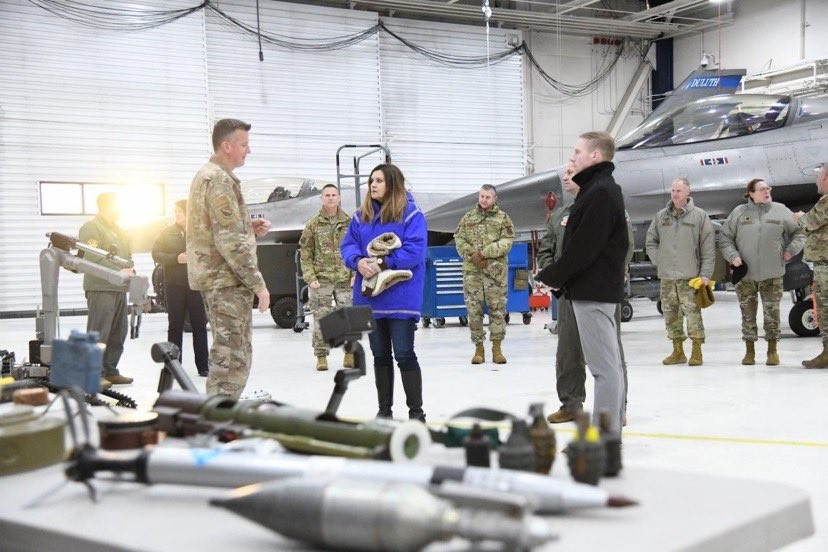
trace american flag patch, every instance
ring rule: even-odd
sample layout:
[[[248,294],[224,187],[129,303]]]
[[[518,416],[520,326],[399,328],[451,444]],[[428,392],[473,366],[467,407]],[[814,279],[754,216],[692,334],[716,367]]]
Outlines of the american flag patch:
[[[729,162],[727,157],[716,157],[714,158],[710,158],[700,159],[700,166],[708,166],[728,164]]]

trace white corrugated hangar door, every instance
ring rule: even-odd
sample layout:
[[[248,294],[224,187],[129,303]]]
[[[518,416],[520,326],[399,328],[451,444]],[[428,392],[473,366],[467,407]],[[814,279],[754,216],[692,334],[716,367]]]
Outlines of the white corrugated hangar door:
[[[414,191],[436,192],[448,190],[474,192],[483,184],[497,184],[525,175],[525,155],[522,57],[515,55],[491,67],[459,68],[456,63],[439,63],[413,51],[387,33],[380,36],[384,138]],[[478,27],[384,18],[383,23],[393,32],[418,45],[459,61],[470,58],[487,58],[486,28],[483,24]],[[508,37],[519,39],[519,32],[490,29],[488,55],[495,55],[512,48],[506,44]]]
[[[241,180],[268,177],[302,177],[336,181],[335,153],[338,147],[347,143],[377,143],[380,137],[379,70],[376,32],[357,44],[331,51],[295,50],[287,47],[307,47],[372,28],[378,22],[374,13],[276,2],[260,2],[260,22],[263,35],[283,41],[284,45],[263,44],[264,62],[259,62],[257,37],[241,31],[213,12],[207,13],[207,43],[211,116],[213,120],[225,117],[239,118],[251,123],[251,152],[244,167],[238,170]],[[248,0],[225,0],[220,3],[221,12],[256,28],[256,4]]]
[[[106,30],[64,19],[24,0],[2,0],[0,8],[0,184],[0,312],[31,311],[41,302],[38,254],[47,243],[44,233],[54,230],[75,235],[89,216],[41,216],[38,182],[45,181],[100,183],[164,184],[168,199],[184,196],[195,169],[207,155],[207,110],[206,67],[203,43],[203,11],[156,28],[129,32],[119,29]],[[79,276],[62,270],[59,296],[61,309],[86,307]],[[146,252],[136,258],[138,271],[148,275],[153,263]],[[158,1],[130,1],[130,9],[159,9]],[[192,6],[192,0],[163,1],[163,10]],[[126,3],[108,2],[106,7],[116,10]]]
[[[275,2],[260,2],[264,61],[259,61],[257,37],[227,20],[228,16],[252,30],[257,26],[254,0],[225,0],[153,29],[135,30],[152,19],[146,12],[195,7],[190,0],[100,1],[105,16],[69,21],[64,13],[51,13],[25,0],[7,0],[0,3],[0,251],[0,313],[31,311],[40,303],[38,252],[46,245],[45,232],[58,231],[75,235],[90,215],[42,215],[39,189],[40,182],[163,185],[165,208],[186,195],[192,176],[208,157],[210,128],[217,118],[232,117],[252,122],[251,155],[238,173],[244,181],[272,177],[296,177],[335,180],[335,152],[343,144],[386,143],[416,191],[474,191],[484,182],[498,183],[523,175],[525,158],[522,61],[518,55],[490,68],[465,69],[438,64],[404,45],[385,31],[376,32],[376,13]],[[486,57],[485,28],[387,19],[389,29],[417,45],[449,57]],[[63,271],[59,302],[62,309],[85,308],[80,276]],[[491,30],[491,55],[507,50],[506,37],[517,33]],[[149,274],[152,265],[148,252],[136,255],[139,272]],[[124,216],[128,219],[138,214],[131,204]],[[330,43],[342,43],[343,48],[330,50]]]

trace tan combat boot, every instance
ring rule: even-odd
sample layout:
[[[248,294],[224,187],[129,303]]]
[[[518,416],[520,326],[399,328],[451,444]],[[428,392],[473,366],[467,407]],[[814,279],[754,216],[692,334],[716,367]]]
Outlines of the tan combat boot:
[[[674,348],[672,353],[670,355],[663,359],[662,363],[665,365],[683,364],[687,362],[687,358],[683,350],[683,339],[674,339],[673,344]]]
[[[471,360],[471,364],[482,364],[485,360],[485,354],[484,347],[482,343],[477,343],[474,355]]]
[[[576,420],[576,414],[568,411],[562,408],[559,409],[559,410],[547,416],[547,421],[550,423],[562,423]]]
[[[702,341],[698,340],[692,340],[692,349],[690,358],[688,364],[690,366],[699,366],[703,364],[702,350],[701,349]]]
[[[343,361],[343,367],[346,368],[354,368],[355,366],[355,361],[353,353],[345,353]]]
[[[328,370],[328,367],[327,356],[318,356],[317,358],[316,369],[318,371],[324,371]]]
[[[106,390],[111,388],[112,387],[112,383],[111,383],[107,380],[103,378],[101,378],[100,383],[100,387],[102,390]]]
[[[508,362],[502,352],[501,347],[502,341],[492,341],[492,356],[494,364],[505,364]]]
[[[828,347],[823,346],[823,350],[819,355],[812,359],[803,361],[802,364],[805,368],[813,369],[817,369],[828,368]]]
[[[774,366],[779,365],[780,361],[777,351],[777,341],[771,339],[768,343],[768,347],[766,365],[770,366]]]
[[[751,341],[745,341],[746,352],[741,362],[742,365],[755,365],[755,342]]]

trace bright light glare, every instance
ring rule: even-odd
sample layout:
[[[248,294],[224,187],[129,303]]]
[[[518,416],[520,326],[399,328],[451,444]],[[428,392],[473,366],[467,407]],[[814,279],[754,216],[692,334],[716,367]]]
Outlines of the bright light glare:
[[[122,187],[118,192],[118,196],[121,216],[119,225],[124,228],[129,228],[151,222],[164,214],[164,199],[163,186],[159,184],[135,184]]]

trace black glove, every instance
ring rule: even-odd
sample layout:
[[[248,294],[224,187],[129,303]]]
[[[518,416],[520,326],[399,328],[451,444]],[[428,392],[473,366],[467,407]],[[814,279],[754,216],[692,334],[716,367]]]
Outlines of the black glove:
[[[553,283],[551,279],[552,275],[552,264],[549,264],[538,272],[535,277],[535,280],[540,282],[550,287],[553,287]]]

